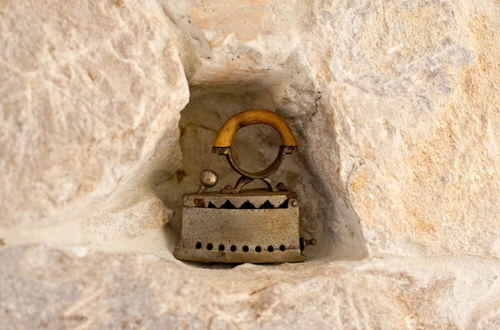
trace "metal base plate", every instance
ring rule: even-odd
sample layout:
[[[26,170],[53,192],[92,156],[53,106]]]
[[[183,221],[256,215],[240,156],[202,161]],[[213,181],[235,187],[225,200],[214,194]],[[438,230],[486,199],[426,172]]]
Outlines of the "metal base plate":
[[[232,252],[215,250],[210,253],[206,253],[206,251],[186,248],[176,247],[174,251],[174,255],[177,259],[189,261],[193,261],[209,263],[271,263],[294,262],[301,262],[305,260],[305,257],[301,255],[301,250],[277,251],[270,253],[266,250],[258,254],[254,249],[250,252]]]

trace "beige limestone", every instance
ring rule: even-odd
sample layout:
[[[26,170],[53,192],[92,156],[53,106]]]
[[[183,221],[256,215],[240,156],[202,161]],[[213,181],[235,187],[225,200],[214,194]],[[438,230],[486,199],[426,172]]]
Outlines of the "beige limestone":
[[[498,160],[499,124],[498,62],[499,44],[492,31],[498,31],[498,7],[492,2],[464,4],[453,2],[394,2],[381,7],[367,1],[353,6],[338,4],[326,5],[320,10],[344,12],[332,21],[326,19],[318,31],[325,39],[335,34],[326,51],[310,53],[315,62],[314,79],[324,86],[318,120],[331,117],[338,159],[340,192],[345,193],[360,221],[368,249],[372,255],[392,254],[409,255],[450,254],[499,255],[499,251],[498,180],[499,164]],[[317,145],[325,140],[311,134]],[[329,164],[319,155],[317,163]]]
[[[500,327],[500,275],[499,158],[499,5],[494,0],[476,1],[277,1],[144,0],[140,1],[24,2],[0,1],[0,167],[0,328],[274,328],[495,329]],[[318,238],[318,246],[307,251],[308,263],[276,265],[203,266],[178,262],[171,255],[180,226],[180,195],[198,189],[198,171],[209,166],[221,174],[221,185],[235,181],[224,160],[209,151],[217,129],[228,116],[250,107],[271,108],[287,119],[299,141],[299,153],[289,158],[275,180],[287,182],[300,196],[303,235]],[[278,143],[276,133],[264,128],[247,128],[236,138],[238,157],[252,168],[270,163]]]
[[[156,18],[160,9],[152,1],[139,5],[134,2],[110,1],[88,1],[73,3],[53,1],[26,2],[2,1],[0,5],[0,79],[2,83],[0,98],[1,116],[0,128],[1,162],[2,174],[0,178],[0,222],[2,227],[27,226],[48,226],[69,217],[72,212],[78,217],[92,209],[88,205],[102,202],[131,180],[138,179],[148,172],[153,154],[163,136],[169,138],[169,130],[177,132],[178,113],[187,102],[188,90],[183,71],[164,24]],[[177,161],[168,159],[161,164],[167,169],[174,167]],[[175,155],[176,145],[171,140],[165,151]]]
[[[233,268],[210,269],[187,265],[173,259],[160,259],[150,255],[93,253],[83,247],[61,250],[38,246],[11,248],[0,253],[0,328],[76,328],[199,329],[329,329],[334,328],[413,329],[496,329],[500,321],[498,293],[500,285],[500,265],[490,258],[466,257],[435,257],[406,259],[395,257],[357,261],[315,261],[301,264],[265,265],[240,265]],[[464,270],[464,264],[471,267]]]

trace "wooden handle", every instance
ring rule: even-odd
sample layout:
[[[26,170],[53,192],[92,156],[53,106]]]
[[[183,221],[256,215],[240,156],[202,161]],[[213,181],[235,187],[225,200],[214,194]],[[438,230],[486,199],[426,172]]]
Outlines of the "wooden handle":
[[[231,146],[235,133],[242,127],[257,124],[265,124],[271,126],[277,130],[280,135],[282,141],[282,145],[286,147],[297,147],[296,139],[285,121],[277,114],[271,111],[262,109],[250,109],[230,117],[220,129],[213,145],[214,148],[227,148]]]

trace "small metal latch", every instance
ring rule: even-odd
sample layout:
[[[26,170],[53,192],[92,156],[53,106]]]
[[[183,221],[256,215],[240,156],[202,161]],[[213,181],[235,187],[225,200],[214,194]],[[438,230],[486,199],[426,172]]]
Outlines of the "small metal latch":
[[[201,187],[197,193],[183,195],[182,226],[180,240],[174,251],[174,255],[177,259],[205,262],[238,263],[247,262],[259,263],[298,262],[305,260],[302,252],[305,247],[316,243],[315,239],[305,240],[299,236],[299,204],[296,194],[288,189],[284,183],[274,184],[270,177],[280,166],[286,155],[297,149],[297,142],[286,122],[277,114],[268,110],[253,109],[242,112],[228,119],[220,129],[213,145],[213,152],[225,156],[229,164],[241,176],[234,186],[227,185],[220,191],[206,191],[218,184],[218,176],[214,171],[206,169],[200,174]],[[234,135],[242,127],[256,124],[265,124],[277,129],[282,141],[277,158],[268,168],[254,173],[243,170],[232,156],[231,147]],[[256,179],[264,182],[267,187],[262,189],[251,189],[243,190],[244,186]]]

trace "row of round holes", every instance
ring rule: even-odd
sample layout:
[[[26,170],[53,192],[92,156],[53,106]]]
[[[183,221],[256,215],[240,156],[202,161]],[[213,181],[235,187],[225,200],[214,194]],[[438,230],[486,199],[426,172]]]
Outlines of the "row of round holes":
[[[214,248],[212,243],[208,243],[206,247],[208,251],[209,250],[213,250],[213,248]],[[219,251],[224,251],[225,249],[225,245],[221,244],[217,247]],[[242,248],[243,252],[249,252],[249,247],[245,244]],[[202,244],[201,242],[197,242],[195,246],[196,249],[200,249],[202,248]],[[237,249],[236,245],[232,245],[231,244],[230,251],[234,252],[238,250]],[[275,248],[271,245],[270,244],[267,249],[268,252],[273,252]],[[261,252],[262,250],[261,246],[257,245],[255,248],[256,253],[257,252]],[[286,248],[285,245],[280,245],[279,250],[284,252]]]

